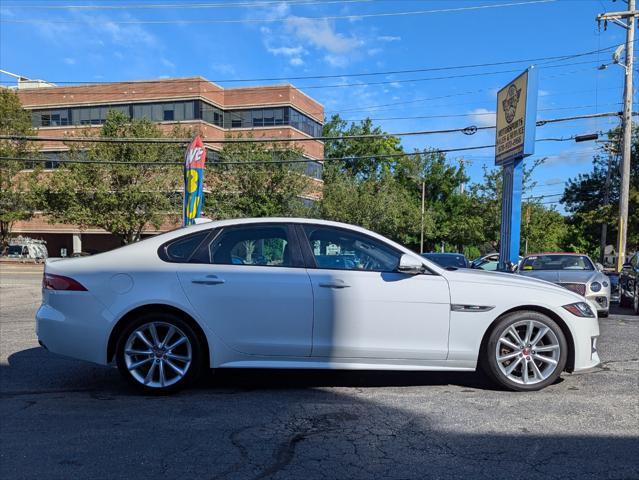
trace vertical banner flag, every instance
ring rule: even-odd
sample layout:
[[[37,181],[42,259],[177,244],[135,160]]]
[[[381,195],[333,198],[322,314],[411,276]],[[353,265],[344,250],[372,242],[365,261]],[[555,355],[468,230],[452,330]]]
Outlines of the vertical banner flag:
[[[206,155],[206,151],[200,136],[196,136],[190,144],[185,154],[184,175],[184,199],[183,222],[184,227],[195,223],[195,219],[200,216],[204,196],[203,187],[203,178]]]

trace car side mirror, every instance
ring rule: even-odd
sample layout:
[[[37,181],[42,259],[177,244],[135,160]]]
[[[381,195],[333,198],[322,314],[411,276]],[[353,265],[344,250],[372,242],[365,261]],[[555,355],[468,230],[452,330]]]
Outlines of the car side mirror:
[[[602,272],[604,270],[604,266],[601,263],[597,262],[596,261],[595,265],[598,271]]]
[[[403,254],[400,258],[399,264],[397,268],[398,272],[414,275],[420,274],[424,272],[424,267],[423,263],[411,255],[407,254]]]

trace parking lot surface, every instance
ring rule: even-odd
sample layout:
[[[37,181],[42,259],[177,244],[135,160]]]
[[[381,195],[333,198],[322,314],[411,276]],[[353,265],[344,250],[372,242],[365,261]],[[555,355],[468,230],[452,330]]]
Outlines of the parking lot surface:
[[[0,479],[176,478],[185,479],[364,479],[485,478],[638,479],[639,471],[639,317],[618,309],[601,323],[599,350],[603,363],[593,373],[563,376],[561,381],[538,393],[513,393],[496,390],[479,375],[402,372],[221,371],[208,376],[195,388],[170,396],[148,396],[131,389],[114,369],[54,356],[38,346],[34,330],[34,315],[40,301],[41,267],[0,266]]]

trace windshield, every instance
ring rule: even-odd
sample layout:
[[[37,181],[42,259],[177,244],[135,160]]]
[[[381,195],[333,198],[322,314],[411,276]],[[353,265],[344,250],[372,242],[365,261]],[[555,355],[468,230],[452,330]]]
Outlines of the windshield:
[[[432,254],[422,254],[423,257],[430,260],[443,267],[467,268],[467,263],[465,257],[462,255],[433,254]]]
[[[522,270],[525,271],[552,270],[588,270],[590,271],[595,269],[590,259],[584,255],[570,255],[555,254],[551,255],[544,255],[530,256],[525,258],[522,264]]]

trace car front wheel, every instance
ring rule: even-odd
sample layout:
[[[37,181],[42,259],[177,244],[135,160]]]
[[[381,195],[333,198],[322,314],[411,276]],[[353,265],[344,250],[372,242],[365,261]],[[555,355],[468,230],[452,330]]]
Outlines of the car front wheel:
[[[163,393],[177,390],[186,386],[197,378],[200,372],[202,363],[202,349],[200,340],[189,324],[179,317],[169,313],[150,313],[143,315],[131,323],[120,335],[116,351],[116,361],[120,372],[130,383],[149,392]]]
[[[532,311],[522,311],[509,314],[498,321],[490,333],[483,352],[482,364],[489,375],[499,385],[513,391],[534,391],[539,390],[555,382],[565,367],[567,359],[567,344],[564,334],[555,321],[543,314]]]

